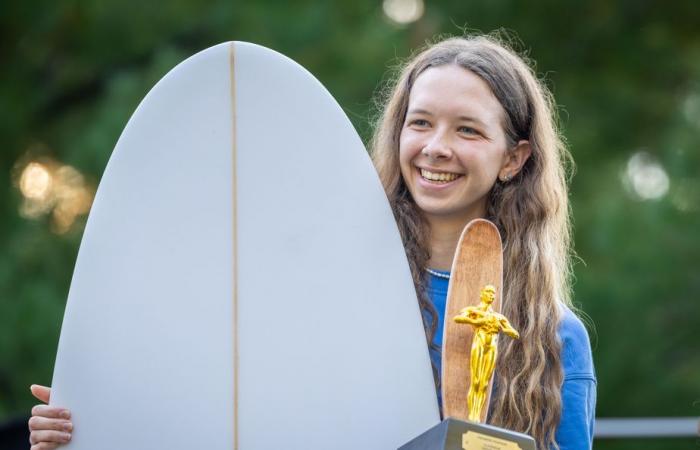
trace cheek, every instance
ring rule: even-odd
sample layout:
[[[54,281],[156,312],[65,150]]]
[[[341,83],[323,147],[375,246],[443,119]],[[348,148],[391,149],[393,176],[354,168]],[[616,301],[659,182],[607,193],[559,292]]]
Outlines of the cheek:
[[[399,144],[399,161],[402,173],[404,176],[408,175],[404,172],[412,166],[412,161],[415,156],[415,152],[412,150],[413,146],[412,146],[409,138],[408,140],[402,132],[400,137]]]
[[[405,161],[409,163],[420,153],[421,148],[419,144],[418,140],[415,135],[411,134],[410,131],[405,131],[400,134],[399,140],[399,151],[400,159],[402,163]]]
[[[468,167],[476,168],[483,177],[495,179],[500,171],[503,161],[503,152],[497,150],[492,148],[485,148],[477,152],[471,152],[464,156],[464,160]]]

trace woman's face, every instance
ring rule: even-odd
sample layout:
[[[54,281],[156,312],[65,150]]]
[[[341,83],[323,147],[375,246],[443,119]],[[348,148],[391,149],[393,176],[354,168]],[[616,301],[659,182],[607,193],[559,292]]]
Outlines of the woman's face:
[[[400,134],[400,166],[402,175],[413,198],[418,206],[430,220],[441,219],[455,219],[466,221],[485,215],[487,196],[499,174],[506,175],[508,161],[506,137],[502,125],[505,112],[485,81],[470,71],[456,65],[446,65],[428,69],[418,76],[410,93],[406,119]]]

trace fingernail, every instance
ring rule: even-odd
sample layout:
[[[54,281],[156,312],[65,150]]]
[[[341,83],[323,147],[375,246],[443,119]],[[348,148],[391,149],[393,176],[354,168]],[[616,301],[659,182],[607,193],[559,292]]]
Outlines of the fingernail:
[[[70,432],[72,429],[72,423],[69,422],[64,424],[63,427],[64,430]]]
[[[71,438],[71,434],[69,433],[63,433],[63,437],[65,442],[68,442]]]
[[[70,412],[68,410],[64,410],[60,413],[60,417],[67,419],[70,418]]]

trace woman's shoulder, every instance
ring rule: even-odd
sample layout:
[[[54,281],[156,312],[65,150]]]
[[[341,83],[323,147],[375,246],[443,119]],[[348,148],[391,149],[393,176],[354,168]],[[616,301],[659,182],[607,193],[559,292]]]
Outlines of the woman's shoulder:
[[[562,345],[561,352],[561,361],[565,379],[570,379],[580,377],[591,378],[595,379],[590,341],[588,333],[581,319],[566,305],[562,305],[562,309],[558,329],[559,338]]]

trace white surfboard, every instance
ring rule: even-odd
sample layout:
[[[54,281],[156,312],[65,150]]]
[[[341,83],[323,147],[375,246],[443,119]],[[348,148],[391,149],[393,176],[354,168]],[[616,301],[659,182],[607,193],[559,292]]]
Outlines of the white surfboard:
[[[399,235],[383,190],[358,135],[337,103],[314,77],[288,58],[259,46],[238,42],[218,45],[193,56],[173,69],[150,91],[127,124],[103,175],[83,238],[69,294],[54,373],[52,403],[72,409],[75,429],[69,449],[394,449],[439,422],[430,364],[415,294]]]

